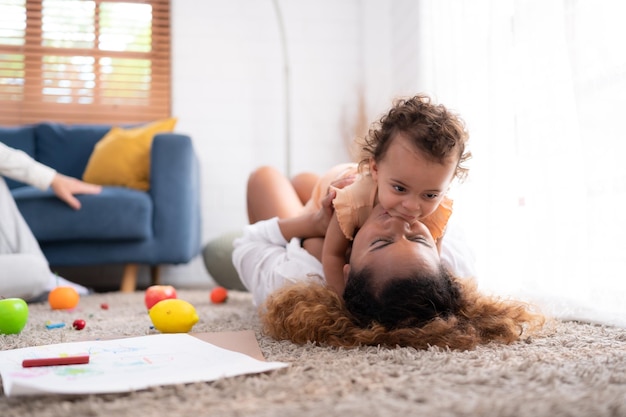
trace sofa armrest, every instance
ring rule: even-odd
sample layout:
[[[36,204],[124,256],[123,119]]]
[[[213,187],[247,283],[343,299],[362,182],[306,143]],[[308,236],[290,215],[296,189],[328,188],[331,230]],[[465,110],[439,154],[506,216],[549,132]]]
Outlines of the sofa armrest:
[[[154,255],[164,263],[186,263],[200,252],[201,230],[200,191],[200,182],[199,165],[190,136],[173,133],[155,135],[151,152],[150,187],[149,193],[152,197],[154,205],[154,235],[157,242]]]

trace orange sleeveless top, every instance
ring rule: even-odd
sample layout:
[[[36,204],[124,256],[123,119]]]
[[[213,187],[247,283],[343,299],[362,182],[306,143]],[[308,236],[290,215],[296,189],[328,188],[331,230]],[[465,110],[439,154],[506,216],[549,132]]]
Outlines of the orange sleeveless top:
[[[319,179],[308,202],[305,207],[309,210],[319,210],[323,199],[327,194],[332,182],[350,175],[358,175],[354,183],[342,189],[335,188],[336,196],[333,203],[339,224],[346,238],[352,240],[355,232],[365,221],[371,213],[377,192],[377,186],[370,175],[358,173],[358,167],[356,163],[348,163],[335,166]],[[420,221],[429,229],[435,241],[443,237],[447,223],[452,213],[453,200],[445,196],[441,203],[434,212]]]

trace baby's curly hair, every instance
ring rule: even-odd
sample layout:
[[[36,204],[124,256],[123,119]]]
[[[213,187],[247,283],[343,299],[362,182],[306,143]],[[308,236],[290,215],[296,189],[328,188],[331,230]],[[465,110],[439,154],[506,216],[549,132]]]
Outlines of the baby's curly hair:
[[[289,340],[297,344],[314,343],[320,345],[349,348],[365,345],[383,346],[394,348],[398,346],[425,349],[434,346],[456,350],[470,350],[481,344],[496,342],[507,344],[520,340],[542,327],[545,321],[544,315],[534,312],[527,303],[480,294],[474,280],[451,277],[453,285],[459,292],[458,305],[452,311],[437,315],[425,323],[405,323],[398,327],[390,328],[375,320],[364,325],[349,312],[343,299],[322,284],[301,282],[281,288],[269,297],[259,311],[265,334],[279,340]]]
[[[362,169],[372,159],[378,162],[383,158],[393,138],[400,132],[411,139],[416,148],[422,151],[435,161],[442,162],[451,157],[459,158],[454,176],[461,181],[467,177],[468,168],[462,165],[471,158],[471,153],[465,149],[469,137],[464,121],[441,104],[434,104],[429,96],[422,94],[409,98],[402,98],[395,100],[392,109],[372,125],[366,137],[362,139],[361,148],[361,155],[359,165]]]

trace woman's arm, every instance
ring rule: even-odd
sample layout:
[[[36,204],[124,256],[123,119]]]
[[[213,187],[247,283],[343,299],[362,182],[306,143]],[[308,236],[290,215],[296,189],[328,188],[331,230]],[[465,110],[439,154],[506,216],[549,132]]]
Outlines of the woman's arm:
[[[59,173],[47,166],[36,161],[23,151],[9,147],[0,142],[0,174],[11,178],[15,180],[21,181],[43,190],[51,187],[57,197],[75,209],[80,209],[80,202],[73,196],[79,194],[98,194],[101,190],[101,186],[86,183],[78,179],[66,176]]]
[[[261,305],[267,296],[277,289],[288,283],[303,280],[315,279],[322,283],[323,272],[321,263],[301,249],[298,240],[286,240],[282,233],[278,218],[274,217],[245,227],[243,235],[234,241],[232,258],[233,264],[243,284],[252,293],[256,305]]]
[[[295,237],[304,239],[318,237],[324,237],[330,221],[333,216],[332,201],[337,193],[332,189],[322,201],[322,206],[320,210],[316,212],[307,212],[295,217],[280,219],[278,223],[283,237],[288,241]]]
[[[26,183],[42,190],[46,190],[50,185],[56,174],[55,170],[45,165],[38,162],[32,158],[24,151],[12,148],[0,142],[0,175],[6,176],[12,179]]]

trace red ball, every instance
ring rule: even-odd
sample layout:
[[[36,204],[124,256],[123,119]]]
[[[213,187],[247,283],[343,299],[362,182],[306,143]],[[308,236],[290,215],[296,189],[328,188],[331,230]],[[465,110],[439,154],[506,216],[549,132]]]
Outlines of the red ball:
[[[110,309],[109,308],[109,305],[107,303],[103,303],[100,305],[101,309],[106,310]]]
[[[226,289],[222,287],[216,287],[211,291],[210,296],[210,300],[214,303],[221,303],[225,302],[228,296],[228,293]]]
[[[86,323],[85,320],[79,319],[78,319],[73,322],[73,328],[77,330],[81,330],[85,327]]]

